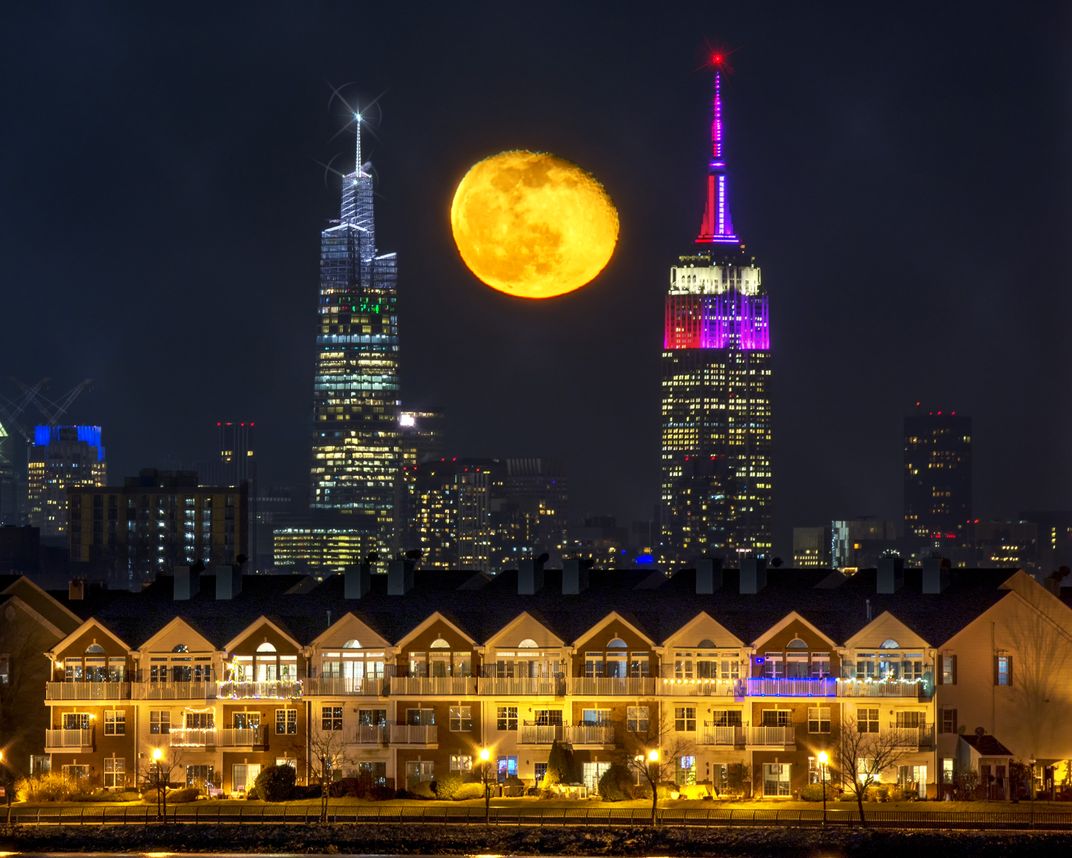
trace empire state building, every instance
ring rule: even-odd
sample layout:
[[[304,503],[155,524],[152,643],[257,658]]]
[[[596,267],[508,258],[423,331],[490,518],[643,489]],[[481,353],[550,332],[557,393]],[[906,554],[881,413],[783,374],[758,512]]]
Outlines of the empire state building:
[[[732,561],[748,555],[767,556],[771,550],[771,503],[772,499],[769,306],[759,267],[735,233],[730,210],[730,182],[726,160],[722,94],[724,57],[715,54],[710,157],[707,167],[704,215],[692,250],[670,268],[665,308],[661,382],[661,439],[660,560],[664,565],[689,562],[699,557],[716,557]]]
[[[396,284],[397,260],[395,253],[378,254],[376,246],[372,178],[361,158],[361,115],[356,113],[355,170],[342,178],[340,218],[321,232],[320,277],[311,470],[311,509],[335,514],[349,526],[368,535],[370,547],[375,546],[385,558],[395,542],[397,530],[396,511],[401,460],[398,325]]]

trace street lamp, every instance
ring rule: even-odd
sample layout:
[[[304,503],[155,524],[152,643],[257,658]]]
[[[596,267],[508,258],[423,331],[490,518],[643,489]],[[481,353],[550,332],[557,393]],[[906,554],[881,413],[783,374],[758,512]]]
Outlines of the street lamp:
[[[481,777],[484,787],[485,809],[485,823],[490,825],[490,773],[489,769],[490,765],[491,753],[487,747],[483,747],[479,751],[478,755],[481,762]]]
[[[162,776],[162,763],[164,754],[162,748],[152,748],[151,757],[153,763],[154,783],[157,793],[157,818],[166,818],[166,784],[164,784]]]
[[[827,823],[826,775],[827,769],[829,762],[829,754],[824,750],[819,752],[817,759],[820,766],[822,798],[822,823],[824,827]]]
[[[656,748],[648,751],[647,756],[647,765],[646,772],[652,791],[651,825],[657,825],[657,811],[658,793],[659,775],[657,767],[660,761],[660,751]]]

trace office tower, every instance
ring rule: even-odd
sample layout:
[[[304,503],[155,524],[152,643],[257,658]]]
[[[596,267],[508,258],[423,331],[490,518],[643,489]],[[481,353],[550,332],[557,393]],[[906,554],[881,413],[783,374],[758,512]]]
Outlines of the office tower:
[[[357,529],[319,526],[306,522],[277,528],[273,531],[274,565],[277,570],[311,575],[320,578],[333,573],[345,571],[359,567],[374,547],[375,537]]]
[[[255,450],[255,421],[216,421],[216,460],[208,473],[201,475],[204,484],[215,486],[247,486],[247,525],[249,558],[251,571],[263,571],[271,565],[271,552],[257,553],[260,540],[258,532],[259,518],[258,500],[257,461]]]
[[[881,557],[899,551],[901,534],[898,522],[869,516],[832,521],[829,531],[829,562],[834,568],[843,569],[876,568]]]
[[[831,565],[830,560],[831,540],[830,527],[794,527],[792,534],[792,565],[796,568],[825,568]]]
[[[196,472],[144,470],[136,477],[127,478],[121,487],[80,487],[69,490],[70,505],[68,539],[71,562],[85,564],[89,576],[106,580],[110,586],[133,589],[178,565],[203,563],[207,566],[236,564],[240,555],[248,556],[248,486],[200,486]]]
[[[336,513],[348,526],[373,535],[380,553],[386,557],[395,545],[400,466],[400,417],[395,254],[377,254],[375,239],[372,177],[361,161],[361,115],[356,115],[356,159],[354,171],[343,177],[340,218],[321,233],[320,283],[311,470],[311,509]]]
[[[82,425],[40,425],[35,427],[33,442],[30,447],[27,482],[27,502],[30,525],[38,528],[42,538],[62,537],[66,532],[67,522],[67,489],[83,486],[103,486],[107,478],[105,450],[102,444],[101,427]]]
[[[419,548],[420,538],[417,523],[417,484],[418,466],[423,463],[441,459],[443,452],[445,413],[442,408],[401,411],[399,420],[401,451],[401,472],[399,526],[403,549]]]
[[[664,564],[684,563],[700,555],[734,559],[742,555],[768,555],[771,550],[771,435],[769,306],[759,267],[736,235],[731,218],[722,95],[723,68],[720,56],[715,61],[711,155],[706,176],[706,206],[694,249],[670,269],[665,307],[661,391],[662,398],[660,527],[659,557]]]
[[[956,546],[963,543],[967,524],[972,517],[972,443],[970,418],[947,411],[920,412],[904,418],[904,510],[905,538],[920,547]]]
[[[492,559],[493,568],[515,567],[519,560],[547,552],[553,560],[558,557],[558,549],[567,539],[568,488],[559,463],[536,456],[504,459],[505,469],[497,482],[492,512],[496,536]]]
[[[17,477],[16,457],[14,440],[10,435],[2,423],[0,423],[0,526],[18,524]]]
[[[448,460],[426,463],[418,467],[416,488],[419,547],[423,553],[421,566],[440,569],[459,568],[489,570],[495,536],[492,515],[494,495],[504,467],[500,459],[461,459],[454,457]]]
[[[1035,510],[1021,513],[1020,520],[1036,524],[1038,534],[1039,563],[1043,572],[1048,574],[1064,566],[1072,566],[1072,511],[1046,510]],[[1066,582],[1072,586],[1072,581]]]

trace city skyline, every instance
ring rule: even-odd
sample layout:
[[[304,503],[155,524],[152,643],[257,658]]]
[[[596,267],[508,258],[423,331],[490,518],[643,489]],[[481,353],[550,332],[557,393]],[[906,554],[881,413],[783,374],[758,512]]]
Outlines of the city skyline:
[[[88,223],[67,248],[45,253],[33,235],[7,248],[11,281],[54,285],[64,313],[41,314],[35,289],[11,290],[2,358],[13,376],[98,380],[71,418],[104,426],[113,475],[197,459],[188,439],[211,414],[240,413],[257,420],[262,474],[271,482],[298,482],[307,462],[316,251],[309,243],[337,191],[333,179],[317,186],[341,140],[329,140],[347,118],[324,106],[330,82],[360,81],[345,92],[365,101],[385,90],[372,144],[381,173],[381,233],[402,258],[402,389],[407,408],[442,402],[450,412],[446,449],[463,456],[541,455],[564,460],[578,512],[613,512],[623,520],[649,517],[657,492],[658,331],[651,330],[666,267],[698,215],[694,164],[706,111],[706,74],[698,74],[705,32],[742,47],[734,56],[735,187],[745,194],[737,212],[778,290],[774,394],[776,552],[786,556],[791,526],[867,512],[895,518],[900,510],[901,422],[916,400],[975,418],[976,510],[1007,518],[1027,507],[1066,508],[1070,453],[1058,434],[1070,405],[1045,393],[1065,388],[1068,370],[1057,351],[1070,297],[1045,285],[1063,281],[1068,268],[1057,249],[1067,221],[1067,171],[1044,144],[1068,135],[1059,110],[1062,58],[1041,17],[967,21],[942,10],[921,35],[900,21],[826,11],[814,16],[682,13],[665,34],[643,42],[632,19],[607,20],[606,43],[568,74],[538,63],[547,46],[575,57],[583,51],[579,34],[552,32],[538,22],[507,51],[485,46],[444,71],[443,98],[428,104],[425,69],[407,72],[414,56],[435,56],[424,34],[407,47],[388,35],[357,58],[328,36],[310,70],[289,61],[276,70],[224,37],[240,23],[225,14],[202,39],[207,66],[189,79],[141,49],[116,47],[114,65],[87,63],[87,81],[66,88],[86,22],[73,10],[49,35],[63,50],[27,49],[64,59],[41,82],[16,98],[9,195],[23,220],[41,220],[43,200],[62,200],[60,220]],[[595,284],[546,307],[520,307],[473,284],[450,247],[443,202],[466,162],[510,144],[550,149],[592,167],[622,211],[623,245]],[[223,342],[232,343],[235,366],[218,381],[192,344]],[[326,33],[328,21],[300,20],[293,36],[282,36],[278,6],[263,24],[282,45]],[[71,127],[88,169],[60,179],[49,163],[70,145]],[[154,357],[136,361],[135,319],[152,318]],[[1018,57],[994,48],[999,31],[1038,49]],[[142,252],[149,223],[164,266],[146,267]],[[801,52],[805,36],[833,28],[824,51]],[[168,104],[157,104],[138,81],[161,78]],[[502,81],[477,84],[476,68],[503,66]],[[995,243],[990,226],[1000,204],[1008,240]],[[21,10],[10,30],[31,29],[37,12]],[[133,17],[117,31],[153,30],[153,20]],[[132,100],[123,87],[88,89],[112,77],[131,83]],[[503,20],[457,22],[492,34]],[[1047,311],[1020,297],[1032,282]],[[13,54],[8,62],[35,69],[30,54]],[[613,59],[628,50],[641,59],[627,67]],[[606,108],[591,116],[580,108],[594,98]],[[23,235],[9,206],[7,235]],[[389,35],[391,18],[368,23]],[[147,385],[162,372],[169,385]]]

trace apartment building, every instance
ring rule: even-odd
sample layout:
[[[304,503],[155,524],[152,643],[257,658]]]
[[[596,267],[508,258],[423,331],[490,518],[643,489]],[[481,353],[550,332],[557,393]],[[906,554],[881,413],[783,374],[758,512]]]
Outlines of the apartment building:
[[[819,778],[818,753],[834,756],[843,730],[891,737],[900,750],[883,779],[927,797],[967,769],[1007,780],[1011,761],[1031,762],[1040,779],[1072,755],[1072,676],[1072,613],[1065,601],[1020,572],[950,569],[937,563],[905,571],[893,559],[849,577],[829,570],[766,569],[754,561],[726,571],[709,561],[669,577],[657,571],[589,572],[574,562],[546,572],[532,561],[494,577],[475,572],[416,571],[400,560],[383,576],[356,567],[319,583],[305,576],[243,576],[228,567],[203,576],[183,567],[139,593],[96,592],[66,603],[84,622],[48,650],[46,747],[54,769],[92,777],[111,788],[135,783],[158,747],[179,781],[205,780],[229,794],[242,794],[264,766],[286,762],[310,779],[319,756],[332,756],[337,774],[402,788],[472,769],[480,748],[490,748],[501,780],[515,774],[531,784],[543,775],[553,741],[571,744],[590,788],[611,763],[649,748],[673,757],[677,782],[708,782],[720,790],[786,798]]]

